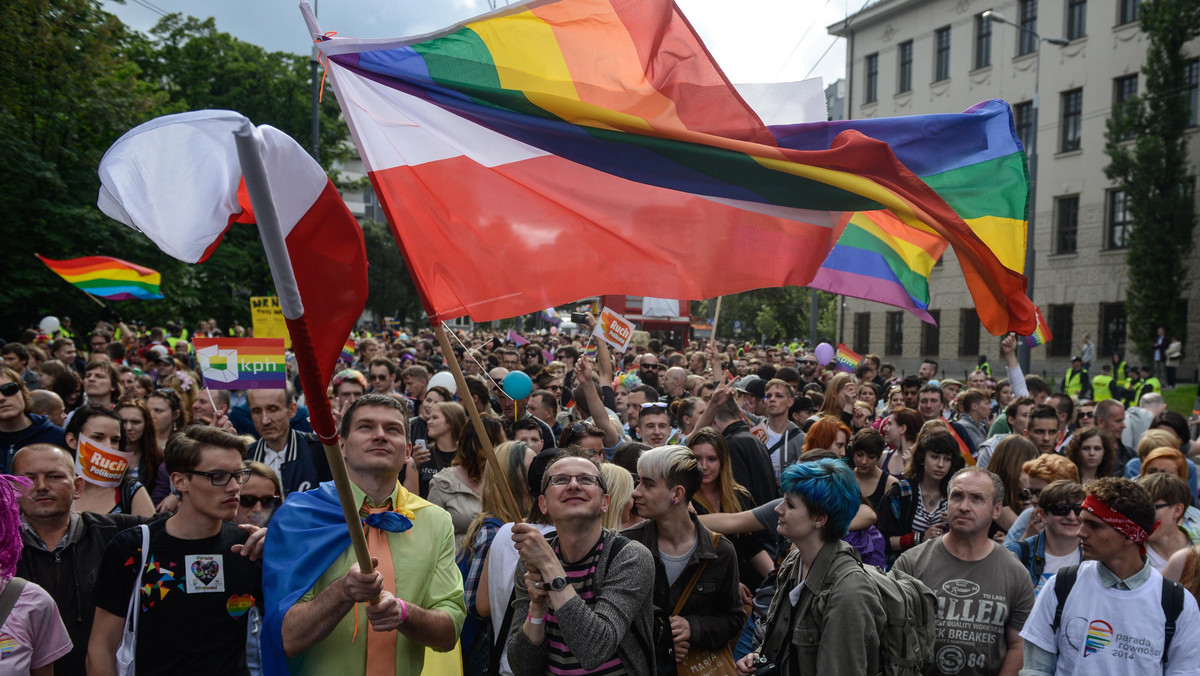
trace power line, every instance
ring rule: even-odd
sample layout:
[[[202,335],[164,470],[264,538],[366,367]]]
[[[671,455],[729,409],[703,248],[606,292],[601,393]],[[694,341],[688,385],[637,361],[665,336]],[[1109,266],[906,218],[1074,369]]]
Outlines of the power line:
[[[833,42],[827,47],[825,51],[814,64],[804,79],[808,79],[835,45],[836,45],[839,38],[835,37]],[[850,20],[855,16],[865,10],[865,8],[876,0],[865,0],[865,1],[858,11],[851,15],[847,16],[844,22],[844,28],[849,28]]]
[[[135,3],[157,14],[162,17],[166,17],[169,13],[151,3],[147,0],[131,0]]]
[[[817,24],[816,18],[813,22],[811,22],[799,39],[789,54],[784,60],[781,65],[777,75],[781,74],[789,61],[795,55],[803,41],[813,26]],[[829,5],[832,0],[826,0],[825,4],[817,15],[819,17]]]

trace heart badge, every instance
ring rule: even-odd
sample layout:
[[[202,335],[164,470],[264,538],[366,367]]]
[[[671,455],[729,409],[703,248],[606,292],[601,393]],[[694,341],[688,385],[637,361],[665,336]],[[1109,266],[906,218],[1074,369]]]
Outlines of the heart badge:
[[[202,584],[207,585],[213,581],[217,576],[219,572],[220,566],[218,562],[212,559],[195,560],[191,565],[191,571],[194,576],[202,582]]]

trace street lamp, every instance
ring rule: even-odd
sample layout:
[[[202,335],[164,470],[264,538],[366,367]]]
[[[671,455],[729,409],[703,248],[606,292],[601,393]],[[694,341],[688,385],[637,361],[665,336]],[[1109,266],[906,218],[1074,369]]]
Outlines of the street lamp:
[[[1027,243],[1025,267],[1025,275],[1027,279],[1027,295],[1032,301],[1034,294],[1035,255],[1033,245],[1035,227],[1038,157],[1037,146],[1039,118],[1040,44],[1038,44],[1035,54],[1035,86],[1031,109],[1031,126],[1028,151],[1030,167],[1030,191],[1027,212]],[[987,10],[981,14],[984,19],[1012,26],[1032,36],[1039,43],[1044,42],[1058,46],[1068,45],[1069,41],[1063,38],[1044,38],[1035,31],[1019,24],[1013,23],[1003,15],[992,10]],[[1018,357],[1023,373],[1030,374],[1030,347],[1022,339],[1018,344]]]

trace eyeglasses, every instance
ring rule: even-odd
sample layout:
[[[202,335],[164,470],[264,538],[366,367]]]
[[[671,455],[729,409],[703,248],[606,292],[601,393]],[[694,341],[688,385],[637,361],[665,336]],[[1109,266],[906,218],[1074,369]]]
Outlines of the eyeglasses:
[[[272,508],[278,506],[281,502],[281,498],[275,495],[265,496],[239,495],[239,502],[242,507],[249,508],[253,508],[256,504],[261,503],[264,508]]]
[[[1043,507],[1044,511],[1056,517],[1064,517],[1073,512],[1077,517],[1081,512],[1083,507],[1079,504],[1068,504],[1064,503],[1055,505]]]
[[[585,487],[600,485],[600,477],[590,474],[558,474],[549,476],[548,484],[552,486],[566,486],[570,484],[573,479],[579,485]]]
[[[8,382],[0,385],[0,395],[7,397],[11,397],[20,393],[20,384],[13,382]]]
[[[1028,501],[1035,499],[1039,497],[1042,489],[1023,489],[1020,494],[1021,498]]]
[[[1167,503],[1155,503],[1153,506],[1156,511],[1162,509],[1172,506]]]
[[[803,365],[816,365],[818,361],[812,360],[800,360],[799,363]]]
[[[223,471],[209,472],[194,470],[186,470],[182,473],[207,477],[211,482],[213,486],[222,487],[227,485],[231,479],[235,480],[238,485],[245,485],[248,481],[252,471],[248,469],[243,469],[233,472]]]

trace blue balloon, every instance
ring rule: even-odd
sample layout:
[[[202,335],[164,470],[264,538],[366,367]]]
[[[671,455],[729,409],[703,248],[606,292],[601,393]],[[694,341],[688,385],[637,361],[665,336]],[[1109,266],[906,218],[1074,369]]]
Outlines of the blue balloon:
[[[521,371],[514,371],[506,375],[502,382],[503,391],[510,397],[515,400],[523,399],[529,396],[533,390],[533,385],[532,381],[528,375]]]

